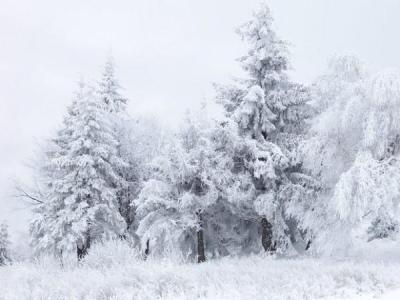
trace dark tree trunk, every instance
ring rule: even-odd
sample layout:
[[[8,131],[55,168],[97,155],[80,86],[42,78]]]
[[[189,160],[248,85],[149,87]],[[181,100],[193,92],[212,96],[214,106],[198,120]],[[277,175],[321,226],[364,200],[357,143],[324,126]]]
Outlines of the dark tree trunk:
[[[311,239],[309,240],[308,241],[305,249],[306,251],[310,249],[312,241]]]
[[[63,260],[63,250],[60,250],[59,254],[58,258],[59,256],[60,265],[63,269],[64,265]]]
[[[146,260],[149,254],[150,254],[149,239],[147,239],[146,243],[146,247],[144,253],[145,254],[144,259]]]
[[[261,220],[262,238],[262,245],[265,251],[268,252],[274,252],[275,250],[275,246],[273,243],[272,239],[273,235],[272,229],[272,225],[264,216]]]
[[[201,263],[206,261],[204,245],[203,228],[203,224],[202,215],[199,211],[197,214],[197,215],[199,223],[199,228],[197,232],[197,245],[198,259],[198,263]]]
[[[86,239],[82,244],[83,245],[77,245],[77,255],[78,261],[81,261],[88,253],[88,251],[90,247],[91,242],[90,237],[90,235],[88,235]]]
[[[1,249],[0,247],[0,266],[4,266],[6,264],[7,258],[6,253],[6,249]]]

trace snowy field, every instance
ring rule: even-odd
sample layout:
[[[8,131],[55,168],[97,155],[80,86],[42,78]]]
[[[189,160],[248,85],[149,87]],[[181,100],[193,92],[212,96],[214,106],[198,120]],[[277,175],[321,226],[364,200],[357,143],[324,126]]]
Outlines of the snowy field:
[[[321,298],[336,299],[367,299],[384,295],[387,292],[400,287],[400,265],[396,264],[385,265],[381,264],[341,262],[304,259],[288,260],[274,260],[269,258],[254,257],[239,259],[227,259],[206,263],[201,265],[191,264],[175,266],[169,263],[134,261],[125,265],[118,264],[98,269],[88,266],[61,269],[57,268],[48,269],[46,266],[38,264],[23,264],[0,269],[1,286],[0,299],[317,299]]]
[[[367,250],[348,260],[340,260],[301,258],[288,259],[257,256],[242,258],[225,258],[201,264],[181,263],[151,259],[147,261],[140,260],[132,249],[120,244],[100,249],[94,249],[82,265],[77,266],[73,259],[65,261],[63,268],[58,261],[46,258],[33,262],[17,263],[11,266],[0,268],[0,299],[144,299],[322,299],[399,299],[400,291],[400,264],[392,257],[396,254],[394,248],[392,253],[375,245],[370,246],[378,249],[377,254],[382,250],[386,251],[387,256],[382,256],[382,252],[375,257],[386,257],[388,260],[379,260],[369,254]]]

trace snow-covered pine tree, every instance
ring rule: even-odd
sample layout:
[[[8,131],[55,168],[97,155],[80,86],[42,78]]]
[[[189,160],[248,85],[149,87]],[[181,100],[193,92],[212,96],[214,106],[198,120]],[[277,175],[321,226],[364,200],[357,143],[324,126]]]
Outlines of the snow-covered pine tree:
[[[1,223],[0,226],[0,266],[4,265],[10,262],[9,246],[10,244],[8,231],[8,227],[6,223]]]
[[[126,108],[128,99],[121,95],[120,89],[122,89],[116,77],[115,72],[115,65],[114,60],[110,55],[105,64],[101,79],[98,84],[98,90],[99,96],[106,110],[117,113],[126,113]]]
[[[265,251],[273,251],[277,247],[283,249],[289,244],[288,237],[294,242],[297,229],[293,226],[287,227],[293,222],[293,218],[299,218],[301,214],[298,202],[310,201],[313,194],[312,179],[303,173],[298,151],[300,141],[305,128],[305,119],[309,117],[311,109],[307,103],[309,99],[308,91],[301,85],[289,81],[287,73],[289,66],[287,44],[279,38],[272,28],[272,18],[268,7],[264,5],[255,13],[252,20],[242,26],[238,31],[241,36],[249,45],[248,53],[239,59],[243,68],[249,76],[246,80],[239,81],[239,85],[228,87],[219,87],[218,101],[223,104],[227,116],[236,120],[238,124],[240,133],[245,140],[241,155],[236,158],[242,166],[242,172],[249,172],[252,177],[252,188],[248,190],[251,196],[243,197],[243,205],[252,207],[255,214],[260,217],[262,237],[262,245]]]
[[[125,180],[123,186],[116,186],[120,213],[126,222],[126,229],[122,237],[127,237],[134,233],[135,208],[132,204],[132,200],[137,196],[140,189],[142,179],[137,166],[137,161],[133,160],[132,153],[132,148],[138,146],[132,144],[131,134],[132,128],[132,121],[127,111],[127,107],[128,99],[122,95],[122,88],[116,76],[114,58],[109,56],[105,64],[101,78],[98,84],[97,92],[102,103],[102,106],[112,119],[116,139],[118,143],[117,156],[127,163],[114,170]]]
[[[165,154],[154,160],[152,178],[145,183],[144,187],[136,201],[138,215],[140,219],[138,233],[144,243],[149,240],[153,253],[171,251],[173,256],[179,253],[186,255],[196,253],[198,262],[206,261],[204,234],[204,217],[218,199],[218,192],[214,180],[214,152],[209,137],[209,129],[207,125],[188,117],[187,122],[174,143],[167,148]],[[197,250],[193,250],[197,244]]]
[[[46,154],[47,158],[42,170],[43,180],[46,184],[46,197],[43,203],[34,208],[35,216],[31,224],[31,232],[36,249],[50,250],[57,254],[75,249],[80,260],[87,252],[91,242],[115,236],[122,233],[124,226],[124,222],[118,210],[117,187],[124,185],[126,181],[114,170],[126,164],[117,156],[118,145],[113,128],[113,122],[103,108],[100,100],[92,88],[81,85],[78,93],[64,119],[63,127],[57,133],[56,137],[51,140],[49,150]]]

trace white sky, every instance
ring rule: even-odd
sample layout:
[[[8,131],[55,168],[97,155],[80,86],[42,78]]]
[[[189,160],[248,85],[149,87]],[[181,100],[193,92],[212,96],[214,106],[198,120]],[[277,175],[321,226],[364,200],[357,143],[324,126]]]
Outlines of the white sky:
[[[77,80],[82,75],[90,79],[96,79],[110,48],[118,65],[118,75],[127,95],[131,99],[130,108],[131,113],[153,113],[167,123],[176,123],[187,108],[198,105],[202,100],[212,96],[211,82],[227,82],[231,75],[241,74],[235,59],[245,52],[244,46],[234,32],[235,28],[250,17],[252,9],[257,7],[259,0],[64,0],[0,0],[0,219],[7,219],[14,229],[24,230],[26,223],[27,211],[12,197],[11,178],[22,179],[28,177],[24,163],[32,156],[36,146],[36,142],[49,134],[60,122],[66,106],[69,102]],[[392,66],[400,68],[400,0],[267,0],[274,16],[276,28],[280,36],[292,43],[293,78],[304,83],[310,82],[324,69],[327,59],[335,53],[353,53],[376,69]]]

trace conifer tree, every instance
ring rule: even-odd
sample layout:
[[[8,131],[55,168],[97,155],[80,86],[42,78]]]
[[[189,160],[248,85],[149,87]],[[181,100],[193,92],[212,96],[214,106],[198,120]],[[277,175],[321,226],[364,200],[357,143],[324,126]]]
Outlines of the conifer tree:
[[[117,155],[118,145],[113,128],[113,121],[103,109],[101,102],[92,88],[81,85],[76,97],[69,108],[62,127],[57,133],[56,137],[50,141],[50,149],[46,154],[47,158],[43,170],[43,179],[46,183],[46,197],[40,205],[35,208],[36,217],[31,224],[31,230],[36,248],[54,251],[59,254],[65,251],[77,250],[78,260],[86,255],[91,243],[106,238],[110,238],[121,233],[125,223],[118,212],[117,187],[125,185],[125,181],[115,170],[126,165]]]
[[[307,104],[309,98],[307,90],[302,86],[290,81],[287,74],[289,67],[288,52],[286,43],[278,37],[272,28],[272,19],[268,7],[263,5],[254,15],[252,20],[242,26],[238,31],[242,38],[250,46],[247,54],[239,59],[242,67],[248,74],[248,78],[239,81],[239,85],[229,87],[219,87],[218,101],[224,106],[227,117],[233,118],[238,124],[240,135],[245,139],[244,146],[236,159],[244,165],[242,172],[250,174],[252,179],[252,188],[248,190],[248,197],[243,197],[244,205],[249,205],[253,207],[253,213],[260,217],[262,237],[262,245],[265,251],[274,251],[276,247],[284,248],[289,244],[287,232],[291,231],[288,225],[291,219],[301,214],[298,203],[312,196],[311,178],[305,175],[302,169],[298,150],[300,141],[305,128],[305,119],[310,115],[310,108]],[[291,240],[295,239],[292,233]]]
[[[115,64],[113,59],[110,55],[105,63],[103,72],[100,80],[98,84],[98,90],[99,96],[106,110],[116,113],[126,113],[127,99],[121,95],[120,89],[122,89],[116,77],[115,72]]]
[[[122,95],[122,88],[116,76],[114,59],[110,55],[105,64],[101,79],[98,83],[97,92],[102,103],[102,106],[113,120],[113,129],[115,133],[115,137],[118,141],[117,156],[127,163],[115,170],[124,180],[126,184],[119,186],[114,186],[117,190],[118,204],[119,211],[126,223],[126,228],[122,236],[125,238],[134,234],[135,212],[135,208],[132,201],[136,198],[141,188],[143,179],[143,170],[139,170],[141,165],[136,159],[133,148],[138,146],[133,144],[135,141],[132,136],[132,132],[136,129],[135,125],[138,120],[132,120],[127,111],[128,99]]]

